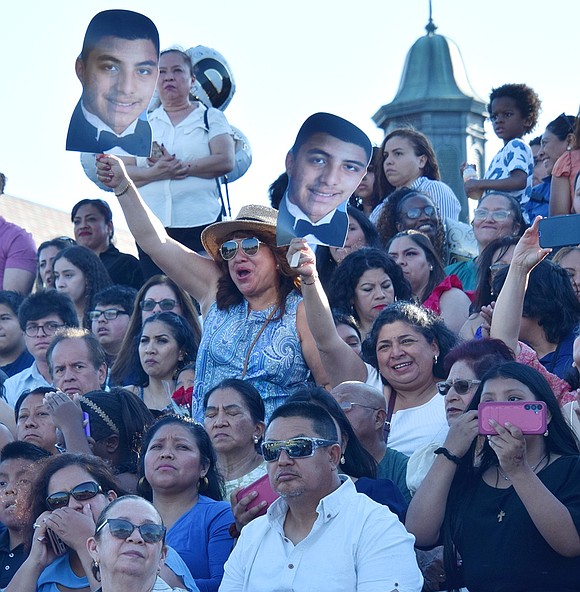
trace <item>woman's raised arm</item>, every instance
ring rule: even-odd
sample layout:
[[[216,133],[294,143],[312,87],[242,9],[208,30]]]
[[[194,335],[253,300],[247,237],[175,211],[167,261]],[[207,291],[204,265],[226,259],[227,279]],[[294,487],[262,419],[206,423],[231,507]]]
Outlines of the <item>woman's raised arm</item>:
[[[200,302],[203,310],[207,310],[214,300],[218,281],[221,275],[219,268],[212,260],[199,255],[168,236],[163,226],[146,205],[126,171],[124,164],[119,158],[108,155],[98,155],[97,160],[98,179],[104,184],[113,189],[119,201],[132,234],[139,245],[168,276]]]

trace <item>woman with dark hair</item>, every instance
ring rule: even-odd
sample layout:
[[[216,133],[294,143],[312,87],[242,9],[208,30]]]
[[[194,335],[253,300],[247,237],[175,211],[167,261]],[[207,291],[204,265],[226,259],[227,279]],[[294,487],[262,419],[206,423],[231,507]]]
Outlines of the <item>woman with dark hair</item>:
[[[57,446],[58,442],[57,426],[44,400],[45,395],[54,391],[54,387],[38,387],[30,391],[23,392],[19,397],[14,406],[14,415],[16,423],[15,439],[31,443],[45,450],[51,454],[57,454],[58,450]]]
[[[114,228],[111,209],[105,200],[98,199],[83,199],[74,205],[71,212],[71,220],[73,224],[75,238],[78,245],[84,246],[94,252],[101,260],[106,269],[113,284],[120,284],[139,289],[143,282],[143,275],[138,259],[130,254],[120,252],[113,244]]]
[[[145,251],[152,255],[171,277],[199,301],[204,321],[204,330],[197,360],[195,394],[200,419],[205,392],[223,379],[232,377],[250,380],[264,399],[267,417],[292,393],[313,377],[319,384],[326,380],[315,343],[307,323],[301,296],[295,285],[297,274],[286,259],[287,247],[276,246],[277,211],[266,206],[248,205],[241,208],[235,220],[214,223],[202,232],[202,242],[211,259],[196,254],[169,237],[164,228],[145,205],[120,160],[112,156],[99,156],[97,164],[101,181],[116,191],[133,236]]]
[[[407,529],[415,535],[418,546],[430,546],[442,540],[445,548],[445,565],[448,587],[454,590],[464,585],[470,590],[503,590],[518,591],[576,590],[580,565],[580,450],[578,442],[564,418],[549,385],[537,371],[522,364],[509,362],[493,368],[483,376],[467,412],[476,417],[479,402],[542,401],[547,405],[549,428],[544,435],[523,435],[518,425],[490,422],[496,433],[484,439],[482,449],[478,451],[478,438],[474,438],[468,449],[451,449],[439,455],[410,504],[406,521]]]
[[[434,150],[428,138],[420,132],[412,128],[398,128],[386,135],[380,147],[380,153],[376,168],[377,182],[378,191],[381,198],[390,196],[395,190],[405,187],[427,195],[432,199],[441,214],[443,220],[449,219],[457,220],[461,210],[461,204],[449,186],[440,181],[439,168]],[[384,201],[372,213],[371,220],[377,224]]]
[[[483,250],[478,258],[477,277],[477,283],[474,295],[474,299],[470,309],[472,313],[460,331],[459,336],[464,339],[481,338],[489,335],[489,325],[486,318],[487,312],[484,307],[490,307],[497,297],[492,285],[494,279],[499,271],[510,264],[518,237],[506,236],[491,241]]]
[[[172,280],[164,275],[155,275],[146,281],[137,294],[129,323],[121,347],[111,371],[111,384],[122,385],[131,384],[130,379],[135,380],[135,365],[136,361],[134,345],[141,331],[144,320],[148,317],[160,312],[174,312],[185,319],[193,331],[195,345],[198,346],[201,338],[201,328],[198,317],[198,313],[190,296]]]
[[[356,320],[353,315],[334,311],[332,314],[337,333],[343,341],[353,349],[358,356],[362,355],[362,338],[360,328]]]
[[[332,276],[336,268],[344,259],[349,254],[363,247],[368,247],[379,248],[380,244],[376,228],[362,212],[351,206],[347,206],[347,211],[349,218],[348,234],[343,248],[335,247],[319,246],[317,250],[317,265],[319,274],[325,288],[329,288]]]
[[[89,315],[93,298],[96,293],[112,285],[109,275],[99,257],[86,247],[75,245],[62,250],[53,259],[53,272],[54,284],[57,291],[67,294],[74,303],[80,325],[85,328],[90,330],[92,325]]]
[[[552,249],[542,249],[539,244],[538,217],[524,234],[516,246],[509,268],[500,270],[494,282],[494,289],[499,292],[491,324],[491,335],[504,341],[516,354],[521,362],[520,352],[526,347],[521,342],[528,344],[525,363],[532,364],[538,360],[551,373],[565,380],[573,361],[573,345],[580,318],[580,305],[572,288],[566,272],[557,265],[544,259]],[[547,377],[561,405],[573,399],[568,391]]]
[[[407,188],[402,188],[392,193],[383,204],[381,217],[377,222],[377,228],[381,243],[384,247],[399,232],[406,230],[418,230],[427,236],[433,244],[442,262],[447,260],[445,229],[443,222],[432,199],[428,196]]]
[[[577,176],[580,170],[580,113],[570,122],[570,116],[559,116],[558,127],[561,135],[555,137],[561,142],[554,142],[556,150],[565,143],[565,148],[551,167],[550,198],[550,216],[568,214],[573,212],[573,203]],[[556,155],[550,151],[546,167],[547,169]],[[546,146],[543,146],[543,154],[546,155]],[[548,141],[555,138],[547,137]],[[557,128],[553,125],[552,130]],[[565,134],[564,139],[560,139]]]
[[[389,446],[409,455],[417,448],[437,438],[444,437],[448,429],[443,403],[437,395],[436,382],[446,376],[443,366],[443,358],[455,343],[457,338],[441,319],[428,310],[410,302],[395,302],[379,313],[363,346],[364,362],[340,337],[335,328],[327,298],[316,276],[314,254],[303,239],[295,239],[289,247],[289,258],[299,253],[298,270],[304,280],[305,289],[303,293],[307,316],[323,363],[333,387],[345,381],[355,380],[369,384],[384,394],[387,401],[387,434]]]
[[[66,237],[59,237],[41,243],[37,250],[37,271],[35,287],[35,291],[54,288],[53,269],[53,261],[58,252],[76,244],[72,238]]]
[[[134,344],[137,379],[136,384],[130,388],[156,416],[173,409],[173,402],[171,396],[175,389],[175,379],[181,367],[196,360],[198,351],[195,337],[191,328],[183,317],[173,312],[159,312],[145,319],[140,333]],[[139,361],[137,366],[137,356]]]
[[[93,453],[108,462],[115,472],[117,480],[127,492],[135,492],[137,488],[137,469],[138,455],[141,439],[145,431],[154,421],[154,416],[140,399],[136,395],[125,389],[114,387],[107,392],[101,391],[92,391],[78,397],[78,401],[82,409],[88,416]]]
[[[367,335],[374,320],[383,309],[396,300],[407,300],[411,298],[412,294],[410,285],[404,277],[401,269],[383,250],[370,248],[362,248],[347,256],[337,268],[333,276],[330,293],[330,299],[332,308],[338,311],[351,314],[359,324],[363,337]]]
[[[235,489],[244,487],[267,473],[266,466],[260,451],[260,446],[265,429],[265,410],[263,401],[259,393],[250,382],[238,379],[225,379],[206,393],[204,399],[204,427],[209,435],[216,453],[218,469],[225,481],[225,500],[229,499],[231,494]]]
[[[550,214],[551,188],[552,172],[555,164],[562,155],[573,145],[575,116],[562,114],[550,122],[540,137],[540,148],[536,157],[543,167],[543,175],[540,181],[534,185],[530,200],[523,207],[528,219],[532,220],[538,215],[545,216],[568,213],[570,211],[554,212]],[[536,174],[536,166],[533,173]]]
[[[551,260],[566,271],[577,298],[580,302],[580,247],[576,246],[560,248]]]
[[[397,233],[387,245],[388,254],[402,268],[404,276],[410,283],[415,301],[441,316],[449,328],[457,334],[468,318],[470,303],[468,296],[463,292],[461,282],[455,275],[445,276],[442,263],[437,254],[430,240],[421,232],[410,230]]]
[[[215,108],[208,108],[191,92],[195,79],[191,57],[180,48],[174,47],[161,52],[159,62],[159,76],[157,82],[157,92],[161,105],[151,112],[148,117],[157,149],[151,158],[128,159],[130,176],[141,189],[144,199],[166,228],[170,236],[194,251],[202,251],[200,236],[205,227],[221,218],[222,214],[218,179],[232,171],[235,161],[233,133],[222,111]],[[140,257],[146,278],[160,272],[153,260],[140,250]]]
[[[229,504],[222,501],[223,481],[217,470],[217,460],[209,437],[202,425],[181,416],[168,415],[161,418],[149,428],[144,437],[140,462],[140,490],[146,498],[151,500],[160,514],[168,530],[166,540],[181,556],[189,568],[201,592],[217,592],[223,575],[223,566],[229,555],[233,542],[228,530],[233,518]]]
[[[14,576],[5,592],[58,592],[62,590],[78,590],[84,592],[97,589],[99,584],[93,575],[92,559],[87,550],[87,539],[93,535],[97,519],[105,507],[118,496],[125,494],[115,480],[105,461],[95,456],[65,453],[51,457],[35,467],[29,502],[27,506],[27,525],[29,537],[32,542],[29,556]],[[171,550],[165,565],[161,569],[160,576],[171,585],[177,586],[190,581],[191,577],[178,555]],[[64,553],[57,555],[53,549],[54,534],[60,538],[65,547]]]
[[[477,207],[474,211],[474,218],[472,222],[474,235],[477,242],[478,254],[475,258],[454,263],[445,268],[445,274],[456,274],[460,279],[465,290],[474,290],[476,286],[479,257],[486,246],[495,239],[508,236],[517,237],[522,235],[527,226],[523,217],[520,206],[516,199],[509,194],[497,192],[490,192],[483,196],[478,203]]]
[[[355,208],[361,212],[367,217],[371,215],[375,207],[379,204],[381,195],[378,192],[376,180],[376,167],[380,166],[381,152],[377,146],[373,146],[371,159],[365,175],[349,200],[349,206]]]

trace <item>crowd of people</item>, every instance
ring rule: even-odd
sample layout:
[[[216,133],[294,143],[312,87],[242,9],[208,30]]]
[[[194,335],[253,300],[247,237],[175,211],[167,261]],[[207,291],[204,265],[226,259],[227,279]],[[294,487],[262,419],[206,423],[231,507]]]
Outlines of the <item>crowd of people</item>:
[[[160,53],[159,105],[150,118],[158,152],[149,159],[97,155],[97,178],[116,195],[139,250],[139,259],[116,249],[111,208],[103,199],[82,199],[71,210],[71,237],[56,237],[39,245],[24,231],[0,217],[0,566],[0,589],[10,592],[180,590],[210,592],[292,590],[372,591],[467,590],[471,592],[578,590],[580,574],[580,245],[554,250],[540,247],[539,216],[580,214],[580,118],[561,114],[530,145],[522,139],[536,126],[541,100],[524,84],[506,84],[491,91],[488,109],[495,132],[505,144],[481,178],[465,177],[465,195],[477,204],[461,245],[448,230],[459,227],[461,201],[440,178],[436,154],[421,130],[395,129],[372,152],[370,165],[348,204],[348,233],[343,247],[314,245],[299,237],[280,247],[276,240],[277,208],[260,205],[243,206],[234,220],[222,219],[216,179],[233,168],[233,140],[226,119],[190,96],[193,74],[187,54],[173,49]],[[529,433],[515,420],[482,424],[479,404],[519,402],[547,410],[545,432]],[[291,166],[271,187],[272,206],[279,205],[295,172]],[[299,144],[287,162],[301,159]]]

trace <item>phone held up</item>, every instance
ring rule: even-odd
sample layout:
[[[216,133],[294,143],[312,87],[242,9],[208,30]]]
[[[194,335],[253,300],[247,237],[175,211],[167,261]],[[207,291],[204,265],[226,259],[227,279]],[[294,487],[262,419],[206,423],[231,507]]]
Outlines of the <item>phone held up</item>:
[[[258,495],[247,505],[246,510],[248,510],[254,507],[263,501],[267,501],[267,506],[261,510],[258,516],[265,514],[267,509],[280,495],[274,491],[270,485],[269,476],[266,474],[255,481],[246,487],[240,490],[236,495],[238,502],[250,493],[256,491]]]
[[[580,245],[580,214],[570,214],[545,218],[540,220],[538,229],[539,233],[539,243],[542,248],[555,248]]]
[[[523,434],[530,435],[540,435],[546,433],[547,423],[547,411],[546,404],[542,401],[521,401],[499,402],[491,401],[480,403],[478,407],[478,422],[479,434],[486,435],[496,435],[497,433],[494,428],[490,425],[489,420],[493,419],[501,426],[509,423],[519,428]]]

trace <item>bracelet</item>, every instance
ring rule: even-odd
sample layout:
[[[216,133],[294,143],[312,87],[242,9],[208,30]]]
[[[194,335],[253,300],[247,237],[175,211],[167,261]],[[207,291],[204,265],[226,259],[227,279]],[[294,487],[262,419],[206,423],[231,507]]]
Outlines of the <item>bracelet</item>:
[[[457,465],[459,465],[461,461],[461,458],[457,456],[452,454],[447,448],[443,447],[438,447],[433,453],[437,455],[441,454],[449,460]]]
[[[115,192],[116,197],[120,197],[126,194],[129,189],[131,186],[131,182],[127,180],[127,184],[123,190],[119,192]]]
[[[307,282],[303,280],[305,279],[301,279],[301,284],[304,285],[311,285],[315,284],[318,278],[317,274],[312,276],[310,276],[312,280],[311,282]]]

